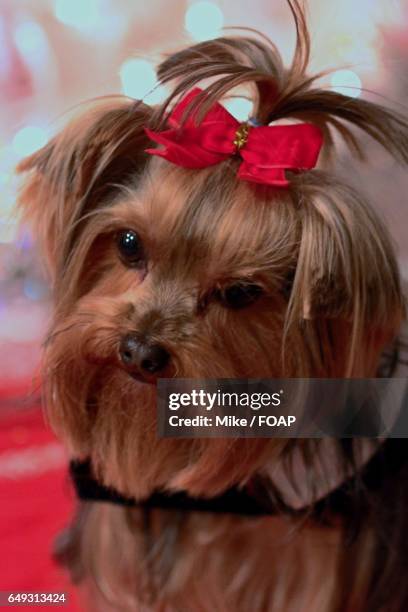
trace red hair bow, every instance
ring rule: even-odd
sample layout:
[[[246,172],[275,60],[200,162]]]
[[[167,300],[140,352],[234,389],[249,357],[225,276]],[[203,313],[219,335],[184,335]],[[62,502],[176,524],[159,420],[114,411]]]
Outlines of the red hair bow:
[[[217,164],[238,153],[243,160],[239,168],[238,177],[244,180],[281,187],[289,184],[285,174],[285,170],[297,172],[315,167],[323,143],[322,132],[317,126],[305,123],[301,124],[266,126],[252,126],[247,123],[239,123],[220,103],[215,103],[197,126],[192,115],[182,124],[183,115],[186,109],[201,92],[200,88],[195,88],[176,105],[168,119],[170,129],[160,132],[154,132],[146,128],[147,136],[164,148],[146,149],[147,153],[160,156],[177,165],[187,168],[202,168]]]

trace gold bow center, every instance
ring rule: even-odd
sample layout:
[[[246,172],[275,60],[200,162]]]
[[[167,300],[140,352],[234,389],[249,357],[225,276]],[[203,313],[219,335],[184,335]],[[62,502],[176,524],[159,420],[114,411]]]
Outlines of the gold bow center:
[[[239,151],[246,143],[247,142],[250,129],[250,126],[245,122],[241,123],[237,130],[235,134],[235,138],[233,142],[233,143]]]

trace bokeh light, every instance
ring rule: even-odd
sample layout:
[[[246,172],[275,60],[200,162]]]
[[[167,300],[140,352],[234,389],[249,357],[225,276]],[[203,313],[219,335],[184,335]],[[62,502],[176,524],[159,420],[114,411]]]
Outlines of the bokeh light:
[[[54,10],[56,18],[63,24],[74,28],[84,35],[89,35],[106,43],[117,41],[121,39],[125,32],[128,26],[126,15],[123,11],[117,10],[115,3],[110,0],[56,0]]]
[[[146,95],[142,98],[146,104],[153,105],[158,104],[164,101],[168,94],[168,89],[164,86],[158,85]]]
[[[212,2],[200,1],[192,4],[187,10],[185,16],[185,28],[194,40],[201,41],[219,36],[221,28],[223,27],[224,21],[223,13],[219,7]]]
[[[157,82],[154,67],[150,62],[140,59],[127,59],[122,65],[120,69],[120,75],[122,86],[122,90],[125,95],[138,99],[142,99],[148,92],[154,88]]]
[[[14,34],[14,39],[17,47],[23,56],[30,57],[34,54],[43,56],[49,51],[47,37],[42,27],[36,21],[23,21],[17,25]]]
[[[122,92],[127,96],[137,99],[142,99],[149,104],[155,104],[160,102],[165,98],[167,91],[164,87],[158,84],[155,69],[151,62],[142,59],[130,58],[123,63],[120,69],[120,77],[122,85]]]
[[[345,70],[340,70],[333,73],[330,80],[332,89],[337,92],[352,97],[360,97],[362,88],[362,83],[360,78],[354,71],[343,69]]]
[[[238,120],[242,122],[248,120],[252,116],[253,110],[253,103],[249,100],[245,98],[239,97],[235,97],[227,100],[223,101],[223,104],[232,115]]]
[[[55,15],[57,19],[66,25],[81,29],[86,29],[94,27],[98,20],[98,0],[55,0]]]
[[[19,130],[15,135],[12,142],[12,148],[17,157],[20,158],[33,153],[42,147],[47,143],[48,137],[46,130],[37,126],[26,126]]]
[[[95,26],[98,22],[101,8],[99,0],[55,0],[55,15],[58,20],[66,25],[72,26],[81,29],[89,29]]]

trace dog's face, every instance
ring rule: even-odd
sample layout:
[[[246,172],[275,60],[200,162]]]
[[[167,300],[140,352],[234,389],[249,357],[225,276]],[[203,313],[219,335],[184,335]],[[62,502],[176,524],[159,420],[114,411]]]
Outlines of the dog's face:
[[[76,275],[73,300],[58,328],[69,327],[69,332],[56,335],[52,342],[63,345],[65,355],[75,349],[89,367],[101,368],[139,389],[141,383],[156,383],[157,377],[226,378],[274,377],[282,374],[282,338],[290,275],[295,269],[297,246],[295,211],[284,197],[277,197],[272,207],[266,197],[255,193],[244,183],[237,182],[231,167],[194,175],[159,160],[152,160],[139,184],[119,194],[111,205],[91,216],[73,253],[72,265]],[[221,172],[230,176],[221,178]]]
[[[285,441],[247,440],[172,441],[156,439],[155,384],[159,377],[208,378],[240,378],[374,375],[383,344],[396,332],[401,315],[401,302],[394,259],[382,227],[358,197],[318,171],[307,178],[293,178],[292,188],[286,191],[251,185],[237,179],[235,159],[202,171],[186,170],[145,154],[146,140],[142,127],[149,120],[146,107],[133,114],[127,109],[103,110],[69,127],[44,150],[27,161],[21,169],[34,171],[21,197],[47,247],[53,273],[56,299],[54,322],[47,342],[44,373],[50,419],[75,456],[91,456],[100,479],[133,496],[149,494],[154,488],[184,489],[208,496],[246,479],[280,453]]]

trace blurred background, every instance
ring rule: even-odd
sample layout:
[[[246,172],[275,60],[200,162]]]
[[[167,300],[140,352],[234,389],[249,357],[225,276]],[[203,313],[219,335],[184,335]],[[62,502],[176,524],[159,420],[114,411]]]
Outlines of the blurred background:
[[[292,54],[295,40],[293,22],[285,0],[104,0],[0,0],[0,415],[10,415],[0,423],[0,480],[9,488],[24,479],[55,477],[62,472],[65,458],[62,450],[49,433],[38,442],[37,430],[42,431],[37,417],[38,393],[35,375],[38,367],[41,343],[48,325],[50,293],[33,237],[28,229],[20,226],[15,207],[18,182],[12,170],[19,160],[44,145],[64,120],[64,114],[84,100],[111,93],[121,93],[156,104],[167,95],[164,88],[156,86],[154,68],[162,53],[172,51],[185,44],[218,36],[224,26],[246,26],[258,29],[272,38],[288,63]],[[352,95],[381,101],[407,114],[408,74],[408,0],[308,0],[313,44],[311,70],[335,69],[324,81],[327,86]],[[389,159],[378,147],[367,141],[367,150],[372,164],[370,169],[361,166],[340,149],[340,172],[366,192],[388,224],[397,247],[403,276],[408,276],[408,202],[408,178],[406,172]],[[8,565],[9,583],[0,585],[0,589],[38,585],[38,570],[29,585],[18,580],[24,573],[15,559],[16,567]],[[251,114],[247,102],[239,99],[230,104],[230,110],[241,120]],[[0,538],[2,520],[9,534],[12,509],[6,505],[0,518]],[[54,503],[64,508],[65,485],[61,485],[61,495]],[[21,525],[21,517],[17,511],[16,526]],[[17,555],[14,541],[11,554]],[[21,555],[26,545],[23,537]]]

